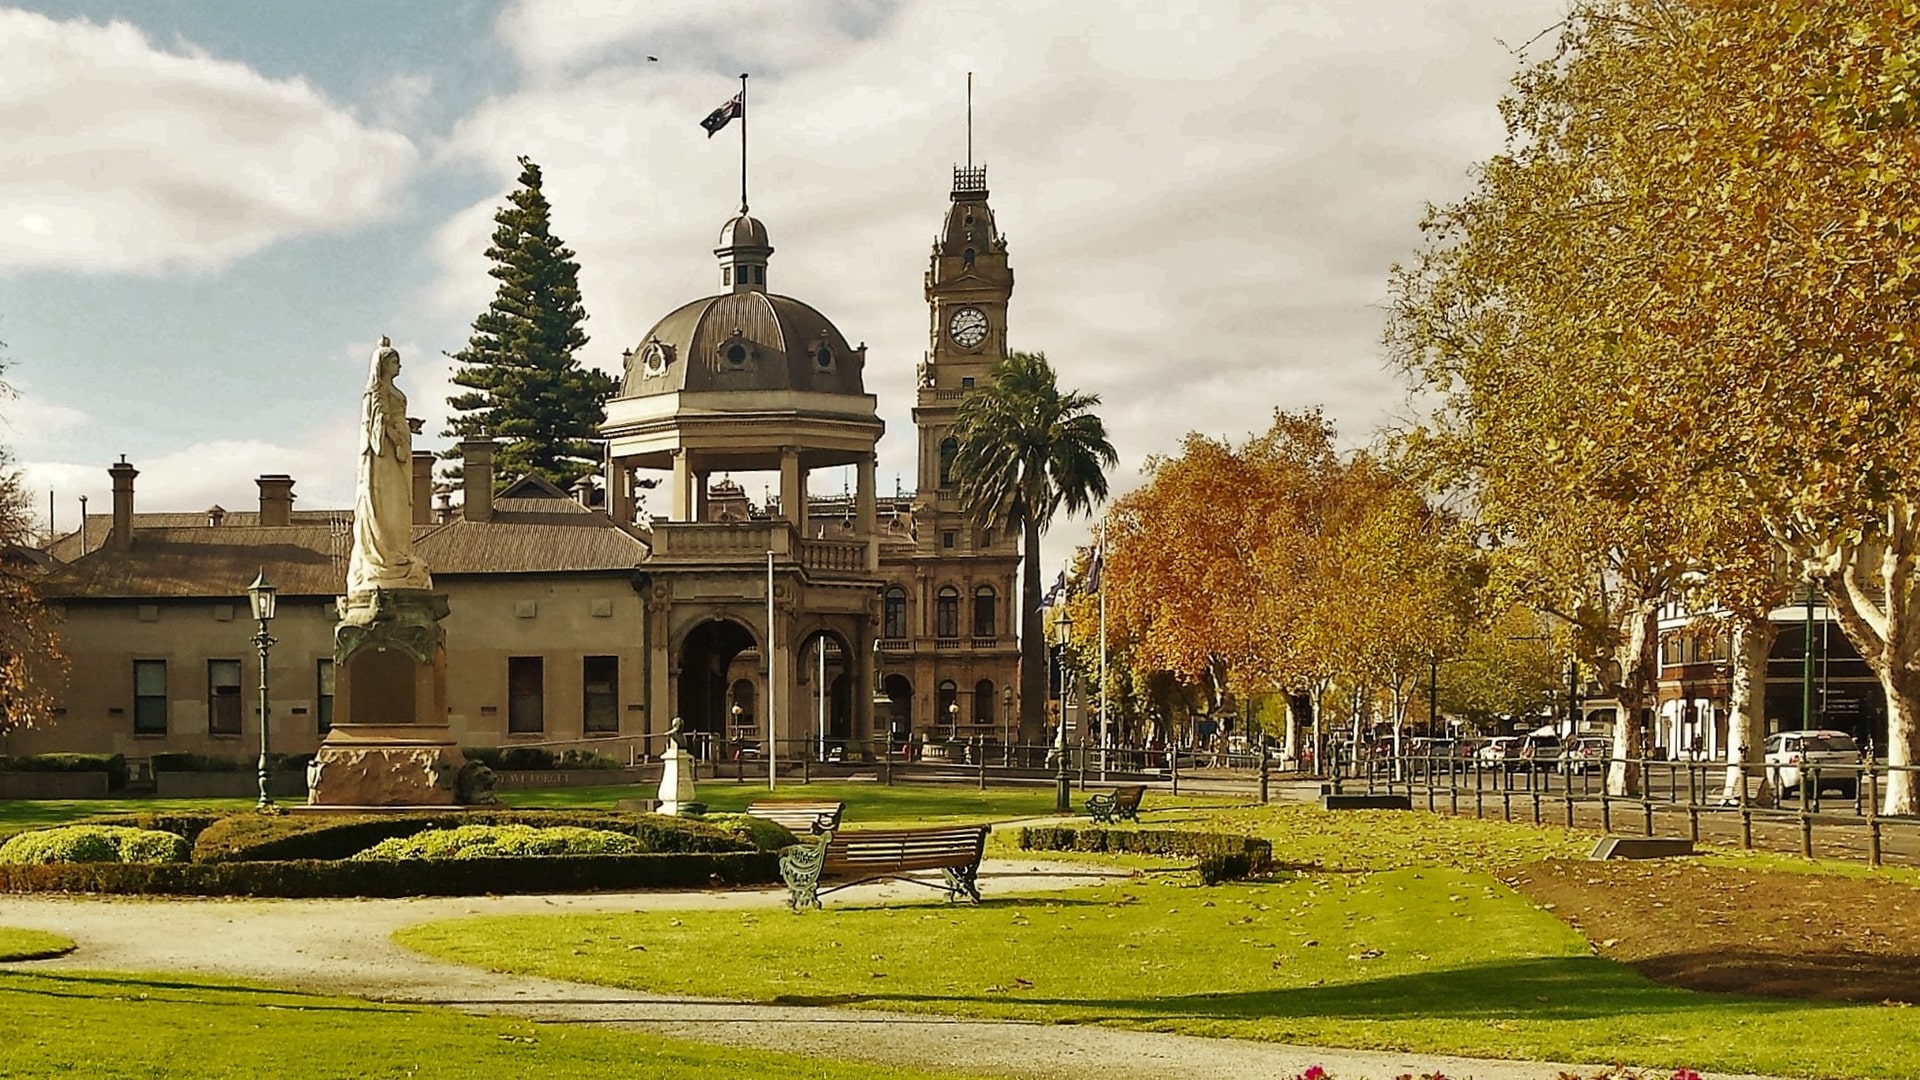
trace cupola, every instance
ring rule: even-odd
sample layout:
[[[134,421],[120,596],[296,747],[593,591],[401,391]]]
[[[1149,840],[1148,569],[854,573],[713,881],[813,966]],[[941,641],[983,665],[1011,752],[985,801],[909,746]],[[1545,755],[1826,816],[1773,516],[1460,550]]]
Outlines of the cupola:
[[[742,212],[723,225],[715,252],[720,261],[723,287],[735,292],[766,292],[766,263],[774,249],[770,245],[766,228],[760,221]]]

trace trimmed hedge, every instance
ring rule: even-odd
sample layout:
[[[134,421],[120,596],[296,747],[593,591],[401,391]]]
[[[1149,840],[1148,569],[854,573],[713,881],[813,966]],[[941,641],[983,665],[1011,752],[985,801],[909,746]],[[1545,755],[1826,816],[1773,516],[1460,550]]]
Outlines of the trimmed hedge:
[[[124,827],[93,825],[67,825],[17,834],[0,846],[0,864],[184,863],[189,855],[189,846],[183,838],[173,833]]]
[[[430,829],[408,837],[385,840],[351,857],[356,860],[381,859],[469,859],[495,857],[545,857],[583,855],[617,855],[646,853],[637,838],[613,831],[564,826],[540,828],[527,825],[467,825],[449,829]]]
[[[1019,846],[1025,850],[1041,850],[1164,855],[1195,858],[1202,882],[1212,884],[1251,877],[1272,868],[1272,844],[1267,840],[1239,835],[1168,830],[1082,829],[1063,826],[1022,827],[1018,835]]]
[[[757,851],[777,851],[800,842],[793,832],[777,822],[740,813],[708,814],[699,820],[753,845]]]
[[[181,811],[158,811],[97,815],[81,819],[73,824],[125,827],[171,833],[184,838],[190,846],[204,830],[216,822],[232,816],[232,812],[198,811],[185,810]]]
[[[51,753],[21,757],[0,758],[0,769],[19,772],[49,772],[60,773],[83,772],[103,772],[107,774],[109,791],[124,789],[129,777],[128,765],[123,755],[64,753]]]
[[[501,747],[462,747],[461,752],[467,760],[480,763],[497,771],[539,771],[585,769],[594,770],[615,770],[623,768],[625,763],[608,755],[586,749],[570,749],[557,754],[543,747],[521,746]]]
[[[306,898],[329,897],[388,897],[570,892],[651,888],[693,888],[770,884],[779,881],[777,854],[763,852],[732,852],[471,859],[429,859],[390,861],[291,861],[153,864],[76,864],[0,865],[0,893],[45,892]]]
[[[449,829],[472,825],[530,825],[538,827],[575,827],[616,832],[635,837],[647,851],[663,853],[717,853],[745,850],[749,843],[712,826],[692,820],[661,815],[585,810],[501,810],[367,815],[303,814],[268,815],[247,813],[233,814],[207,827],[195,839],[193,857],[195,862],[275,861],[313,859],[342,861],[385,840],[409,837],[429,829]]]

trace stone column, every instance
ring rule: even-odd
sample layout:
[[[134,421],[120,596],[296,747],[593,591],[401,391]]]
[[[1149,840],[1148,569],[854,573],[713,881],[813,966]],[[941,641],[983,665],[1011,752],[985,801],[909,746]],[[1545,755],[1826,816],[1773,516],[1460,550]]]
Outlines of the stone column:
[[[873,454],[864,455],[856,465],[856,535],[863,537],[874,535],[876,528],[876,459]]]
[[[694,521],[709,521],[709,492],[710,470],[704,468],[693,472],[694,494]]]
[[[803,531],[806,523],[805,491],[798,448],[784,445],[781,449],[780,484],[781,516]]]
[[[692,521],[691,486],[691,463],[688,451],[684,447],[672,451],[672,483],[670,520],[677,522]]]
[[[632,502],[633,480],[631,469],[617,461],[613,461],[608,469],[607,479],[606,511],[613,520],[622,524],[633,523],[635,512]]]

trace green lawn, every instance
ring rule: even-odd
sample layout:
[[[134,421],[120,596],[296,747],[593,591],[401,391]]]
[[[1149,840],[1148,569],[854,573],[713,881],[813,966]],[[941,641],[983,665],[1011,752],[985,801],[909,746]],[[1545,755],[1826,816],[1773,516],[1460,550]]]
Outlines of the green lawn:
[[[1584,854],[1592,837],[1560,830],[1400,813],[1324,813],[1306,806],[1166,812],[1186,825],[1252,832],[1272,838],[1281,860],[1327,867],[1277,880],[1201,889],[1149,878],[1043,897],[993,896],[982,907],[833,905],[821,914],[682,912],[463,920],[404,929],[401,943],[444,958],[493,968],[640,989],[774,1001],[831,1003],[917,1012],[1107,1024],[1192,1034],[1410,1051],[1799,1075],[1920,1078],[1920,1035],[1903,1008],[1711,996],[1652,984],[1627,967],[1600,958],[1576,932],[1500,884],[1487,870],[1548,856]]]
[[[666,1078],[673,1080],[733,1080],[741,1076],[873,1080],[902,1076],[932,1080],[937,1074],[823,1061],[790,1055],[722,1048],[582,1026],[544,1025],[513,1019],[471,1017],[448,1010],[407,1008],[173,975],[0,971],[0,1017],[10,1034],[0,1041],[0,1075],[16,1080],[81,1077],[96,1080],[192,1077],[198,1080],[383,1080],[471,1080],[475,1077]]]
[[[0,926],[0,962],[8,962],[41,959],[59,955],[72,950],[75,943],[69,939],[53,934],[39,931]]]

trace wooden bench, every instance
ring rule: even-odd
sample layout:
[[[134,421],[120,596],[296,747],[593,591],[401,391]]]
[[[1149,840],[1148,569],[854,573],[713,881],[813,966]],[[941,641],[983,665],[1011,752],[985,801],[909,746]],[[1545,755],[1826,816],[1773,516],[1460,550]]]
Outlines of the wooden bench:
[[[950,901],[964,896],[977,903],[981,900],[976,879],[990,825],[957,825],[921,828],[835,831],[825,830],[817,839],[787,848],[780,856],[780,871],[790,891],[789,907],[797,912],[802,906],[821,907],[819,895],[855,884],[878,880],[898,880],[945,890]],[[911,876],[915,872],[941,870],[940,880]],[[822,878],[846,879],[828,889],[819,888]]]
[[[846,803],[838,801],[777,800],[762,800],[750,803],[746,811],[748,815],[778,823],[801,837],[837,830]]]
[[[1086,802],[1087,810],[1094,823],[1110,824],[1123,820],[1138,822],[1138,811],[1146,789],[1143,784],[1115,787],[1111,793],[1097,793],[1089,796]]]

